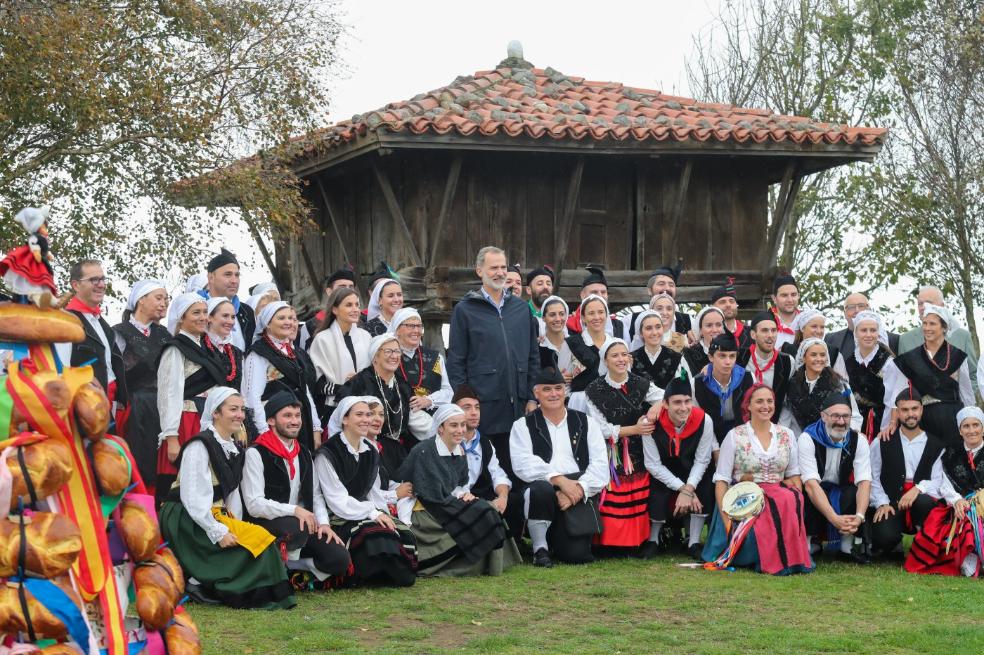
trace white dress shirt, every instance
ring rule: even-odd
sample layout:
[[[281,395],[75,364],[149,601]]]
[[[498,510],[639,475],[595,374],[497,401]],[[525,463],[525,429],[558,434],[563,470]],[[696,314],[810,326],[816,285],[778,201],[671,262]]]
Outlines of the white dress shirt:
[[[296,508],[300,502],[301,458],[305,455],[299,452],[295,460],[295,476],[289,479],[289,497],[287,503],[281,503],[265,497],[265,473],[262,457],[255,447],[246,449],[241,486],[243,501],[247,511],[252,517],[270,520],[287,516],[293,516]],[[304,508],[315,512],[320,503],[322,515],[328,516],[319,484],[313,487],[313,500],[314,508]],[[282,458],[285,466],[289,472],[287,460]]]
[[[586,404],[586,413],[597,421],[601,429],[602,435],[607,439],[618,440],[621,426],[610,423],[604,415],[586,396],[585,400]],[[663,390],[650,381],[648,391],[643,401],[651,405],[663,399],[664,394]],[[604,378],[605,382],[615,389],[620,389],[622,384],[627,382],[628,378],[623,382],[616,382],[611,378],[610,373],[606,373]]]
[[[472,489],[482,472],[483,451],[479,431],[475,430],[472,439],[461,442],[467,459],[469,474],[468,488]],[[511,488],[512,484],[505,472],[501,467],[494,447],[489,443],[492,450],[488,466],[489,473],[492,483],[493,490],[502,484]]]
[[[964,497],[954,487],[948,476],[943,474],[939,488],[941,497],[951,506]],[[970,453],[975,457],[980,450],[984,445],[968,450],[962,446],[965,453]]]
[[[387,502],[384,497],[378,472],[375,481],[365,501],[361,501],[349,495],[326,455],[318,454],[314,457],[314,471],[324,499],[325,508],[314,508],[319,525],[329,523],[328,511],[341,519],[349,521],[375,520],[380,513],[388,513]],[[340,438],[351,456],[357,460],[365,453],[376,447],[364,438],[360,440],[358,451],[354,450],[343,433],[331,438]]]
[[[212,472],[207,449],[203,443],[196,441],[188,444],[184,449],[178,474],[180,498],[182,504],[191,518],[206,534],[213,544],[218,543],[229,531],[227,527],[216,520],[212,514],[213,496]],[[237,519],[242,519],[242,505],[238,486],[224,500],[224,506],[228,514]],[[220,437],[213,432],[213,436],[225,453],[236,454],[238,450],[234,442]]]
[[[555,476],[578,473],[580,469],[574,457],[567,427],[567,412],[557,425],[546,418],[545,422],[552,444],[552,457],[548,463],[533,453],[531,437],[524,417],[517,419],[512,426],[510,437],[510,451],[514,472],[521,479],[527,482],[542,480],[548,481]],[[592,496],[600,492],[610,481],[607,452],[600,427],[593,418],[587,417],[587,441],[589,461],[586,469],[577,482],[584,490],[586,498]]]
[[[114,330],[108,335],[104,332],[100,320],[100,316],[88,313],[81,313],[82,319],[86,321],[91,325],[103,346],[104,352],[104,362],[107,373],[107,383],[111,383],[116,380],[112,365],[112,355],[110,343],[116,341]],[[72,351],[73,347],[73,343],[54,343],[56,353],[64,366],[69,366],[71,362]]]
[[[882,472],[881,439],[875,439],[869,446],[872,480],[870,500],[870,506],[875,508],[892,503],[883,487],[880,477]],[[909,439],[900,433],[899,437],[902,448],[905,470],[905,480],[912,481],[928,440],[925,432],[920,432],[915,438]],[[916,484],[920,491],[934,498],[940,498],[939,486],[942,480],[943,474],[941,457],[937,457],[931,469],[931,477]]]
[[[821,473],[818,469],[814,441],[810,435],[804,432],[798,437],[799,462],[801,478],[804,484],[810,480],[815,480],[819,482],[839,483],[839,473],[842,449],[826,447],[825,470]],[[869,446],[865,437],[856,433],[854,445],[856,449],[853,463],[854,483],[873,480],[870,463]]]
[[[699,440],[693,465],[688,475],[686,483],[675,475],[662,463],[657,446],[653,437],[649,435],[642,436],[645,466],[651,475],[670,489],[674,491],[678,490],[686,484],[696,487],[703,477],[711,461],[713,451],[717,443],[712,420],[705,415],[699,435]],[[689,439],[697,438],[696,434]],[[680,429],[676,429],[677,435]]]
[[[246,356],[243,366],[242,394],[248,407],[252,410],[254,423],[259,433],[265,432],[268,428],[262,397],[268,382],[282,377],[281,373],[264,357],[253,351]],[[310,409],[311,419],[313,430],[321,430],[321,422],[310,389],[307,389],[307,398]],[[269,342],[286,354],[287,350],[286,345],[288,341],[279,341],[271,338]]]
[[[201,369],[199,365],[185,358],[177,346],[169,346],[164,348],[157,371],[157,407],[160,419],[161,431],[159,435],[159,444],[168,436],[177,436],[182,413],[187,408],[184,397],[185,379]],[[197,343],[198,339],[186,331],[179,332]],[[188,401],[187,410],[197,411],[192,401]],[[206,392],[199,395],[203,397],[207,396]]]

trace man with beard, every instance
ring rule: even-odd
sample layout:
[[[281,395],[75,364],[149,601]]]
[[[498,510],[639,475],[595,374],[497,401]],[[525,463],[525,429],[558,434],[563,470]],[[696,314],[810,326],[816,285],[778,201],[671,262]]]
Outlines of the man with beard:
[[[523,290],[523,279],[520,264],[515,264],[507,267],[506,282],[506,289],[514,296],[521,299]]]
[[[269,397],[264,406],[268,427],[246,451],[240,488],[244,506],[244,519],[261,526],[278,538],[290,560],[300,560],[301,567],[309,568],[319,582],[345,574],[351,564],[348,551],[328,523],[319,525],[315,515],[316,507],[324,509],[324,501],[320,486],[314,484],[312,454],[298,439],[302,425],[302,404],[290,391],[280,391]],[[302,575],[294,575],[291,580],[297,590],[306,588],[308,580]]]
[[[539,369],[539,323],[522,300],[505,292],[507,261],[505,251],[493,246],[485,246],[477,254],[475,271],[482,281],[481,288],[469,292],[454,306],[450,326],[450,341],[447,357],[448,375],[453,389],[465,384],[473,387],[484,407],[480,424],[481,431],[494,445],[503,468],[515,484],[509,452],[509,434],[514,421],[537,407],[533,401],[532,388]]]
[[[832,392],[823,401],[820,420],[806,427],[798,440],[798,451],[801,476],[807,498],[804,521],[808,535],[813,537],[812,552],[820,552],[823,542],[840,538],[839,559],[858,564],[867,564],[871,561],[864,552],[853,553],[855,535],[860,535],[869,501],[872,480],[868,442],[850,427],[852,412],[850,402],[842,393]]]
[[[748,333],[752,341],[748,349],[739,353],[738,361],[752,376],[754,382],[764,384],[772,388],[775,396],[775,413],[772,420],[776,422],[781,413],[789,383],[795,368],[793,358],[776,348],[777,328],[774,315],[767,311],[761,311],[752,319]]]
[[[677,295],[677,286],[682,270],[682,266],[678,263],[674,266],[664,266],[656,269],[650,277],[647,283],[647,290],[651,299],[660,294],[668,294],[675,302]],[[689,314],[679,311],[674,311],[674,321],[670,331],[689,336],[688,340],[691,344],[699,340],[699,335],[691,334],[692,320]],[[640,312],[635,312],[627,319],[626,324],[630,343],[635,336],[635,320]]]
[[[737,292],[734,285],[735,277],[729,276],[723,285],[715,289],[711,295],[711,304],[721,310],[724,315],[724,326],[726,330],[734,335],[738,343],[740,352],[748,349],[752,342],[752,338],[744,323],[738,319],[738,311]]]
[[[529,271],[526,276],[526,290],[529,297],[529,302],[530,309],[534,316],[538,318],[542,318],[542,308],[543,302],[553,294],[553,290],[555,279],[555,274],[551,266],[545,264],[538,268]]]
[[[942,481],[943,471],[940,457],[944,449],[942,442],[922,429],[920,425],[923,408],[921,395],[910,386],[901,392],[895,400],[899,428],[885,439],[875,439],[870,445],[870,456],[872,483],[869,514],[872,546],[876,554],[887,555],[894,553],[901,557],[902,535],[916,533],[941,496],[939,486]]]
[[[800,295],[796,281],[791,275],[781,275],[776,278],[773,285],[772,304],[772,312],[777,328],[776,348],[780,350],[785,343],[792,343],[795,339],[795,330],[791,327],[794,318],[799,312],[798,308]]]

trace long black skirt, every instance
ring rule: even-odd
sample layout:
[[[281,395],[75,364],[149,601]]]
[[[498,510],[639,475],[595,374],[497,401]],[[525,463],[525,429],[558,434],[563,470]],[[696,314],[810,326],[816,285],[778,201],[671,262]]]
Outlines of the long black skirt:
[[[349,521],[333,517],[330,525],[348,547],[354,570],[353,579],[359,582],[367,582],[405,586],[414,585],[418,565],[416,540],[411,530],[397,519],[393,519],[397,529],[393,531],[371,520]]]

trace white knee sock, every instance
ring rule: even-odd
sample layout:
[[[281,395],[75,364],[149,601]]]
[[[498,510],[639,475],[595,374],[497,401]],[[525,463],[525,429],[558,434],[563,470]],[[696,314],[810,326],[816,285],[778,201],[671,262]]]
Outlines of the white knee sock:
[[[663,521],[651,521],[651,530],[649,538],[649,542],[659,543],[660,532],[665,522]]]
[[[977,570],[978,560],[976,553],[970,553],[961,564],[960,568],[962,575],[969,577],[973,577]]]
[[[548,548],[547,541],[547,533],[552,521],[540,520],[528,520],[527,526],[532,540],[532,546],[534,553],[542,548]]]
[[[688,539],[688,546],[700,543],[700,538],[707,516],[706,514],[691,514],[689,522]]]
[[[841,552],[848,553],[848,554],[852,552],[854,543],[854,535],[850,534],[841,536],[841,541],[840,548]]]

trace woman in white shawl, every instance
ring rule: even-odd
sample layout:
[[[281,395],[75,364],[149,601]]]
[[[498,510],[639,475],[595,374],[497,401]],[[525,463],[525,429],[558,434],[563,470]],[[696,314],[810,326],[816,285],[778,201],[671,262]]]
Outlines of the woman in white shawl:
[[[369,365],[369,345],[371,338],[368,332],[360,327],[361,307],[358,292],[351,288],[345,287],[334,290],[327,298],[324,322],[312,340],[309,353],[315,367],[317,379],[316,389],[320,401],[319,406],[326,408],[321,420],[325,423],[339,402],[338,391],[355,373]]]

